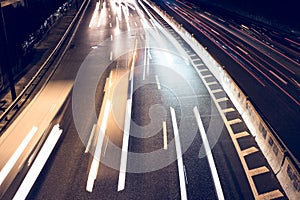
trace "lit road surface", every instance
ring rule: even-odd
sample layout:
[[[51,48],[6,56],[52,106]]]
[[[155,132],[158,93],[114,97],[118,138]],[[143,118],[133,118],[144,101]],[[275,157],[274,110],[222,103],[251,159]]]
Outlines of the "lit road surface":
[[[27,197],[29,199],[250,199],[269,198],[287,199],[274,174],[239,114],[220,86],[194,51],[173,31],[163,29],[144,2],[137,6],[130,2],[117,3],[107,0],[102,6],[95,2],[91,2],[74,38],[57,71],[52,79],[69,80],[73,83],[72,102],[67,109],[64,121],[70,121],[68,125],[62,127],[63,133],[56,147]],[[48,99],[50,103],[56,94],[52,94]],[[58,87],[55,91],[64,89]]]

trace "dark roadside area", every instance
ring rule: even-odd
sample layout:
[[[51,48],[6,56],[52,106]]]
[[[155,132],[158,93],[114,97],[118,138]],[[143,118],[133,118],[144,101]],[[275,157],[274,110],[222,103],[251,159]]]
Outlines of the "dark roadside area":
[[[16,93],[16,96],[20,95],[25,87],[30,82],[46,61],[61,39],[71,23],[83,1],[84,0],[76,0],[78,1],[73,1],[68,5],[66,10],[62,14],[48,29],[42,36],[40,40],[36,41],[31,51],[30,57],[23,68],[22,72],[14,76],[14,81]],[[45,73],[38,83],[36,88],[22,99],[23,103],[22,104],[23,109],[41,88],[51,73],[53,66],[50,66]],[[8,87],[0,92],[0,116],[12,103],[12,97],[11,92],[9,87]],[[12,117],[8,116],[2,124],[1,132],[3,132],[5,129],[11,122]],[[18,108],[17,111],[18,112],[22,109]]]
[[[282,32],[291,37],[300,37],[300,24],[298,23],[300,19],[300,14],[296,5],[296,2],[291,1],[284,3],[276,3],[270,0],[261,1],[257,0],[250,0],[240,1],[230,0],[226,1],[217,0],[213,1],[195,1],[195,4],[213,13],[218,13],[224,16],[228,16],[229,18],[244,22],[249,20],[249,23],[254,22],[261,25],[277,31]]]

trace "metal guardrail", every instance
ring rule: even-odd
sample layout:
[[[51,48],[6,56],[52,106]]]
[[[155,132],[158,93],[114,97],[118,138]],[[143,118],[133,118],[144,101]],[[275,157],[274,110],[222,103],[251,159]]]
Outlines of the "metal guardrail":
[[[31,94],[40,82],[50,67],[50,65],[54,63],[57,57],[60,55],[62,48],[67,41],[72,35],[72,30],[77,26],[75,26],[84,10],[84,6],[90,1],[88,0],[84,0],[81,5],[77,13],[68,27],[66,31],[54,49],[36,73],[22,91],[17,97],[1,115],[0,118],[0,123],[2,123],[5,119],[5,124],[1,127],[0,132],[0,136],[2,135],[7,126],[10,122],[27,100]],[[25,97],[26,97],[24,101],[21,100]],[[55,68],[53,71],[53,72],[57,69]],[[52,74],[48,77],[51,77],[53,73]]]

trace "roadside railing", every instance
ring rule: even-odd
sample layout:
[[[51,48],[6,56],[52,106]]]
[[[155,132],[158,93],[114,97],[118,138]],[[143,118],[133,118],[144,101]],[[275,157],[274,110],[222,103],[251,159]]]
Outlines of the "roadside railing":
[[[36,73],[31,79],[21,92],[17,97],[5,110],[1,115],[0,118],[0,137],[11,122],[15,115],[18,113],[34,90],[44,77],[49,68],[54,64],[59,55],[61,55],[63,47],[66,45],[69,39],[72,35],[73,31],[77,24],[84,9],[83,9],[85,5],[86,5],[88,1],[86,0],[81,4],[81,6],[77,13],[70,24],[62,37],[54,49],[44,62]],[[53,74],[57,67],[56,65],[53,70],[51,74],[52,74]],[[50,75],[46,81],[46,83],[47,83],[51,76],[52,75]]]
[[[35,181],[37,177],[41,171],[36,171],[36,168],[33,168],[34,163],[38,163],[40,169],[44,167],[45,161],[42,166],[36,160],[41,152],[46,153],[42,151],[46,148],[48,155],[47,153],[48,158],[54,148],[63,139],[59,135],[55,144],[50,148],[46,144],[47,140],[51,135],[52,130],[56,128],[59,131],[66,129],[69,125],[71,117],[70,116],[72,112],[70,112],[71,107],[69,106],[71,101],[70,93],[67,93],[65,98],[63,102],[57,106],[58,110],[52,116],[46,124],[45,128],[41,128],[41,135],[35,135],[37,138],[36,142],[31,144],[27,144],[26,148],[29,148],[28,153],[23,151],[24,155],[20,160],[17,165],[17,172],[11,172],[4,177],[4,184],[0,184],[0,199],[11,199],[20,197],[16,196],[20,189],[21,196],[24,189],[29,192]],[[47,61],[43,64],[43,68],[48,64],[56,62],[55,59],[58,59],[57,63],[48,77],[42,88],[39,92],[43,90],[46,86],[52,76],[60,63],[63,56],[67,50],[74,35],[74,31],[76,31],[89,4],[91,0],[84,0],[79,10],[76,15],[73,19],[66,32],[55,49],[56,49],[47,59]],[[34,79],[37,79],[41,72],[39,71],[31,81],[17,98],[6,112],[6,115],[1,115],[1,120],[5,119],[9,113],[8,111],[14,109],[19,105],[22,100],[22,96],[26,95],[28,88],[33,87],[32,84],[35,84]],[[34,173],[34,177],[28,176],[29,169]],[[30,185],[25,181],[30,179]],[[44,158],[44,153],[39,156]],[[35,170],[31,170],[32,168]],[[25,177],[29,177],[28,179]]]

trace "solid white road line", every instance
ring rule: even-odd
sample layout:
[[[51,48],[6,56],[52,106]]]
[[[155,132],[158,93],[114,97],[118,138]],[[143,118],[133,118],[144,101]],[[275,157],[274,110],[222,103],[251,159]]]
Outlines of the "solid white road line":
[[[96,133],[97,124],[94,124],[89,138],[85,151],[85,153],[88,153],[89,151],[92,140],[94,137],[95,131]]]
[[[14,200],[18,200],[25,199],[39,175],[49,157],[57,142],[62,133],[62,129],[60,129],[58,124],[53,127],[53,128],[45,142],[37,156],[29,170],[21,184],[16,193],[13,199]]]
[[[249,136],[250,134],[246,131],[242,131],[244,132],[237,133],[233,136],[236,138],[239,138]]]
[[[147,70],[147,76],[149,76],[149,72],[150,68],[149,70],[150,66],[149,68],[150,63],[149,65],[151,58],[152,60],[151,52],[150,54],[150,49],[148,49],[148,51],[147,56],[148,54],[147,58],[147,62],[146,66]]]
[[[197,70],[202,73],[203,72],[205,72],[210,71],[206,68],[202,69]]]
[[[150,60],[152,59],[151,52],[150,54],[150,49],[148,49],[148,56]]]
[[[135,60],[137,53],[137,40],[135,40],[135,48],[133,54],[133,60],[131,66],[129,78],[129,83],[130,93],[127,101],[126,104],[125,118],[124,125],[123,142],[122,147],[121,158],[119,175],[118,184],[118,191],[121,191],[125,189],[125,185],[126,171],[127,166],[128,146],[129,141],[130,125],[131,119],[132,105],[133,85],[133,80],[134,70]]]
[[[244,157],[251,154],[258,152],[260,152],[258,151],[260,150],[255,147],[251,147],[246,149],[245,149],[241,151],[241,152]]]
[[[163,147],[166,151],[167,149],[168,142],[167,139],[167,132],[166,123],[164,120],[162,124],[163,128],[163,142],[164,146],[163,144],[164,147]]]
[[[223,97],[219,99],[216,99],[217,104],[218,103],[230,100],[226,97]]]
[[[129,137],[130,125],[131,117],[132,99],[128,99],[127,101],[126,108],[126,112],[124,129],[123,140],[121,158],[120,169],[118,183],[118,191],[121,191],[125,189],[125,181],[126,175],[127,161],[128,149]]]
[[[277,190],[270,191],[262,194],[258,195],[258,199],[274,199],[279,198],[285,196],[280,192],[281,191],[277,189]]]
[[[5,165],[0,172],[0,184],[1,186],[3,182],[13,167],[14,166],[29,143],[38,129],[35,125],[29,132],[13,154]]]
[[[183,165],[184,169],[184,172],[186,184],[188,184],[188,181],[186,169],[185,165]]]
[[[196,58],[191,60],[194,62],[198,61],[202,61],[201,60],[200,58]]]
[[[95,22],[96,18],[97,17],[100,4],[101,3],[97,2],[96,5],[95,9],[93,13],[93,15],[89,24],[89,28],[92,28]]]
[[[214,95],[215,93],[224,92],[222,89],[214,89],[216,90],[211,90],[211,91]]]
[[[110,100],[107,100],[106,102],[103,119],[102,120],[100,131],[99,130],[97,144],[94,154],[94,157],[92,163],[88,177],[86,188],[86,189],[88,192],[92,192],[94,183],[95,178],[96,179],[98,171],[100,161],[102,146],[104,138],[107,125],[108,118],[111,104]]]
[[[175,144],[177,156],[177,160],[179,176],[180,185],[181,199],[182,200],[187,200],[187,197],[185,177],[184,169],[182,157],[181,146],[180,141],[178,128],[177,124],[175,111],[174,108],[170,107],[172,122],[174,134]]]
[[[105,156],[108,146],[109,138],[109,136],[106,137],[105,147],[103,152],[103,156]]]
[[[110,55],[110,60],[112,60],[113,54],[111,50]]]
[[[143,80],[145,80],[146,71],[147,57],[147,48],[145,48],[144,55],[144,60],[143,73]]]
[[[116,33],[119,33],[120,29],[120,26],[119,21],[122,21],[120,20],[119,19],[117,15],[116,17]]]
[[[127,101],[126,104],[125,118],[124,125],[123,142],[122,147],[121,158],[119,175],[118,184],[118,191],[121,191],[125,189],[125,183],[126,173],[127,163],[128,147],[129,139],[130,125],[131,119],[132,105],[133,85],[133,81],[134,69],[137,53],[137,38],[135,41],[135,45],[133,55],[133,60],[131,64],[129,79],[130,86],[129,84],[130,93]]]
[[[213,85],[217,85],[219,83],[215,81],[212,82],[208,82],[207,85],[209,86]]]
[[[220,181],[215,164],[212,154],[209,144],[206,134],[201,118],[197,107],[193,107],[195,108],[193,109],[200,132],[200,133],[206,153],[209,165],[212,175],[214,181],[215,187],[217,194],[219,200],[221,200],[225,199],[224,196]]]
[[[232,125],[237,124],[242,122],[242,120],[238,118],[234,119],[231,120],[227,122],[229,123],[227,124]]]
[[[202,63],[198,63],[200,64],[195,64],[196,67],[200,67],[205,65]]]
[[[155,77],[157,85],[158,90],[161,90],[161,86],[159,80],[158,75],[155,75]]]
[[[105,8],[104,7],[100,9],[100,14],[98,18],[97,27],[98,29],[101,25],[101,23],[105,17]],[[105,5],[105,2],[104,3]]]
[[[111,88],[113,80],[113,71],[110,71],[109,80],[109,88]]]
[[[227,109],[223,109],[224,114],[225,113],[234,112],[236,110],[233,108],[225,108]]]
[[[266,173],[270,171],[266,166],[263,166],[249,170],[250,175],[252,176],[256,176],[260,174]]]
[[[202,77],[204,78],[202,79],[209,78],[213,77],[212,74],[209,74]]]

